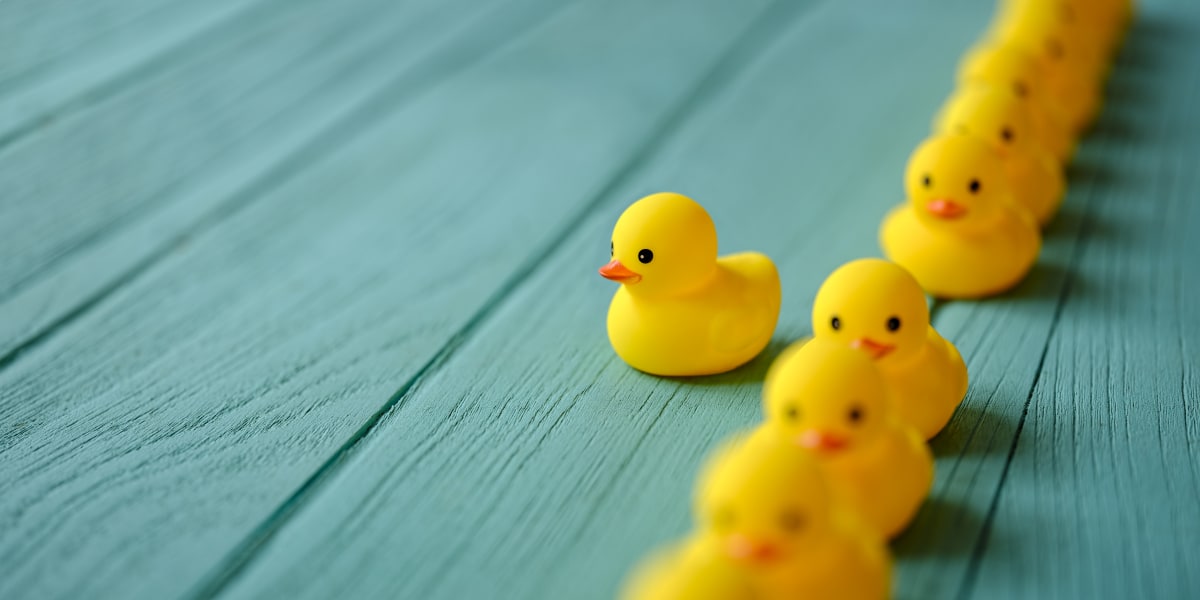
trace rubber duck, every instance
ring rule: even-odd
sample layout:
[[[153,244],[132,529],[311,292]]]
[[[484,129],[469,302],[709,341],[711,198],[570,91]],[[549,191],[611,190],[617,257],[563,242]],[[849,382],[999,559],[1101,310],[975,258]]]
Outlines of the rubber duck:
[[[958,80],[960,88],[982,85],[1009,89],[1026,106],[1033,121],[1036,136],[1061,165],[1070,161],[1075,151],[1076,138],[1067,116],[1067,108],[1061,105],[1046,86],[1042,83],[1046,76],[1038,60],[1022,49],[1010,45],[984,43],[976,46],[966,54],[960,64]]]
[[[925,297],[916,279],[901,266],[885,260],[868,258],[852,261],[838,268],[824,281],[815,298],[812,316],[812,328],[816,339],[837,342],[861,351],[874,361],[887,386],[895,415],[899,420],[912,427],[925,439],[930,439],[943,429],[964,397],[968,383],[968,372],[960,353],[932,327]],[[775,363],[786,366],[781,357]]]
[[[694,536],[678,546],[655,554],[638,566],[625,584],[619,597],[625,600],[753,600],[757,598],[749,577],[739,569],[737,564],[723,556],[709,539],[702,536]]]
[[[935,133],[963,133],[987,141],[1001,158],[1018,204],[1028,210],[1039,224],[1045,225],[1054,217],[1065,193],[1065,179],[1062,167],[1041,144],[1027,106],[1019,100],[1011,90],[990,86],[975,85],[960,88],[948,101],[941,111],[935,125]]]
[[[929,492],[933,479],[933,457],[923,439],[914,428],[898,419],[896,404],[882,374],[869,354],[851,348],[839,340],[827,340],[819,337],[805,343],[794,345],[772,364],[764,389],[765,430],[793,444],[797,451],[811,452],[826,472],[833,487],[866,524],[888,538],[898,535],[910,522]]]
[[[797,451],[794,446],[761,428],[723,448],[701,474],[696,501],[697,531],[702,543],[740,567],[752,583],[756,597],[768,599],[823,598],[867,599],[886,597],[890,584],[890,559],[881,536],[863,524],[851,510],[836,497],[822,468],[810,453]]]
[[[1031,3],[1019,3],[1021,9],[1012,12],[998,34],[997,41],[1023,48],[1041,62],[1045,75],[1043,82],[1057,100],[1074,132],[1078,135],[1090,125],[1098,114],[1102,104],[1101,85],[1108,62],[1100,57],[1100,52],[1084,36],[1074,35],[1059,25],[1054,17],[1046,11],[1025,9]]]
[[[1040,250],[1041,238],[1036,222],[1024,211],[1013,206],[1010,187],[1000,159],[986,142],[959,134],[943,135],[931,137],[919,146],[909,160],[905,177],[908,201],[886,216],[881,229],[881,244],[886,256],[909,271],[929,294],[945,298],[978,298],[1000,293],[1017,284],[1032,267]]]
[[[778,273],[770,258],[758,253],[739,253],[717,258],[717,233],[710,215],[697,202],[677,193],[659,193],[642,198],[627,208],[617,221],[612,235],[611,261],[598,270],[603,277],[621,283],[611,303],[607,320],[608,337],[617,354],[632,367],[654,375],[671,376],[707,375],[729,371],[751,360],[767,345],[773,333],[781,305],[781,288]]]

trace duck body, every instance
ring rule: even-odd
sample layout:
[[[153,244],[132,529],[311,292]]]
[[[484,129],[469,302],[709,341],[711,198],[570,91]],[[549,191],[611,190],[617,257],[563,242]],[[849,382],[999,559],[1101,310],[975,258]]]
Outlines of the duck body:
[[[896,208],[884,219],[880,235],[881,245],[888,258],[909,270],[927,292],[936,297],[965,299],[985,297],[1003,292],[1019,283],[1032,267],[1040,251],[1041,239],[1031,215],[1008,209],[989,231],[958,232],[954,230],[930,227],[918,217],[914,208],[906,204]]]
[[[613,297],[608,314],[607,329],[612,347],[625,362],[644,372],[665,376],[689,376],[715,374],[731,370],[751,360],[766,347],[774,331],[781,304],[781,285],[777,270],[768,257],[757,253],[741,253],[720,258],[709,279],[693,289],[675,294],[643,296],[632,286],[622,286]]]
[[[891,394],[896,418],[912,427],[923,439],[931,439],[943,429],[964,397],[968,386],[968,374],[966,366],[960,354],[954,346],[940,336],[933,328],[929,326],[927,341],[921,352],[914,358],[902,363],[882,361],[878,365]]]
[[[819,552],[803,559],[783,560],[778,563],[757,568],[754,573],[758,597],[767,600],[794,600],[798,598],[836,598],[850,600],[880,599],[889,597],[890,577],[890,562],[878,543],[867,541],[868,536],[849,533],[825,543]],[[853,526],[845,525],[848,530]]]
[[[1005,170],[1004,157],[988,142],[967,134],[943,134],[930,137],[918,147],[909,160],[905,177],[907,202],[887,215],[881,226],[879,242],[888,258],[907,270],[929,294],[947,298],[978,298],[1002,292],[1017,284],[1032,267],[1040,250],[1040,232],[1030,213],[1014,203],[1011,179]]]

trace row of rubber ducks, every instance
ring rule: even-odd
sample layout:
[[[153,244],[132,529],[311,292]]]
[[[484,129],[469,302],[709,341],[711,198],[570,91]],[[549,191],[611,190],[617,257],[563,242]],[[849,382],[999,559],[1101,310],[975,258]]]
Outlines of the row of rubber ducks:
[[[1129,0],[1001,0],[989,33],[961,62],[960,86],[935,119],[934,134],[913,153],[904,179],[909,200],[884,218],[880,242],[888,259],[860,259],[839,267],[822,284],[813,303],[812,336],[786,349],[771,366],[763,388],[764,422],[753,431],[735,436],[713,454],[697,481],[694,508],[696,526],[691,536],[643,562],[627,582],[622,596],[630,600],[846,598],[884,598],[890,593],[891,561],[886,542],[907,527],[931,489],[934,467],[927,441],[944,427],[966,393],[968,376],[960,353],[931,326],[926,295],[955,298],[987,296],[1016,285],[1035,261],[1040,245],[1039,225],[1052,219],[1064,193],[1063,171],[1078,138],[1099,112],[1101,84],[1133,12]],[[638,200],[620,216],[612,235],[611,260],[599,272],[620,284],[608,312],[608,334],[616,353],[630,365],[649,374],[676,376],[715,374],[733,369],[757,356],[772,338],[782,301],[778,270],[765,254],[747,253],[718,257],[715,224],[701,205],[680,194],[659,193]]]

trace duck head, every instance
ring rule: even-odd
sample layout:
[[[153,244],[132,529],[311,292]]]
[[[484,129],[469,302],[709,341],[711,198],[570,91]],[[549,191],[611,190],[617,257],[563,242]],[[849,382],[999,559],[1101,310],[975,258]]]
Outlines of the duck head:
[[[704,284],[716,271],[717,237],[713,221],[705,209],[688,197],[674,193],[658,193],[640,199],[625,210],[614,227],[610,250],[612,260],[598,270],[602,276],[627,286],[631,293],[650,296],[682,293]]]
[[[791,443],[826,458],[849,455],[877,438],[886,428],[890,407],[884,380],[869,354],[843,344],[816,338],[784,352],[771,367],[764,389],[765,427]]]
[[[798,451],[781,438],[761,429],[746,437],[727,444],[709,461],[700,478],[696,494],[697,527],[730,559],[753,569],[769,569],[783,562],[821,552],[822,543],[831,530],[831,501],[827,481],[819,466],[809,453]]]
[[[815,298],[812,316],[812,329],[817,339],[838,343],[860,351],[881,366],[901,364],[919,355],[924,347],[930,322],[929,312],[924,293],[917,282],[908,271],[896,264],[882,259],[859,259],[841,266],[824,281]]]
[[[905,184],[908,199],[918,219],[931,228],[962,233],[983,232],[993,225],[1012,202],[1010,185],[1000,156],[994,152],[987,142],[961,134],[940,134],[928,139],[917,148],[910,158],[906,169]]]

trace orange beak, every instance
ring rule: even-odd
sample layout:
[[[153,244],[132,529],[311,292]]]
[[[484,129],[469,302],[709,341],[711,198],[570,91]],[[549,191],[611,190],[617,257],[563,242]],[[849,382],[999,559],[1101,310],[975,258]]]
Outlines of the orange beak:
[[[850,347],[856,349],[861,350],[870,355],[873,359],[877,360],[882,358],[895,349],[895,345],[887,345],[865,337],[854,340],[850,343]]]
[[[846,447],[849,442],[844,438],[830,433],[817,430],[807,430],[800,434],[796,440],[797,444],[806,449],[823,452],[832,452],[840,450]]]
[[[735,535],[729,540],[727,551],[730,557],[738,561],[762,564],[771,562],[778,558],[781,553],[778,547],[767,542],[756,542],[741,535]]]
[[[959,218],[965,215],[968,211],[966,207],[961,204],[955,202],[951,199],[943,198],[932,200],[926,204],[926,210],[934,216],[942,219],[951,220]]]
[[[605,278],[614,281],[624,284],[629,284],[636,283],[641,280],[641,275],[630,270],[619,261],[614,259],[599,269],[599,274]]]

